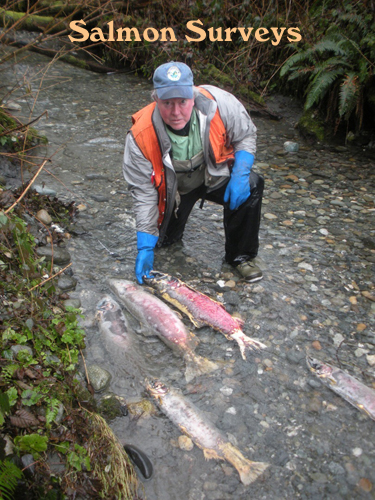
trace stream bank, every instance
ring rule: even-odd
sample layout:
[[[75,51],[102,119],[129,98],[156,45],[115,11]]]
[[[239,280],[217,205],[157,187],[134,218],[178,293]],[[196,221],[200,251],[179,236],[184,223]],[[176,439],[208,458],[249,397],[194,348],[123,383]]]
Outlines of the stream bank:
[[[304,359],[307,353],[341,366],[368,385],[374,382],[374,264],[375,260],[374,207],[374,160],[362,150],[321,144],[311,145],[303,142],[293,127],[300,109],[292,101],[281,98],[269,103],[284,118],[278,122],[253,116],[258,132],[257,171],[265,177],[266,186],[261,227],[261,243],[258,261],[265,279],[253,285],[243,283],[223,261],[223,234],[221,208],[207,202],[202,210],[195,206],[182,242],[156,252],[155,269],[174,274],[225,304],[228,311],[239,313],[245,321],[245,333],[264,342],[268,349],[250,355],[245,363],[236,347],[207,327],[195,332],[200,338],[198,353],[211,359],[228,361],[224,369],[186,385],[179,360],[158,340],[141,342],[140,351],[146,363],[167,382],[181,389],[230,439],[249,459],[272,463],[264,477],[246,489],[239,481],[236,471],[225,462],[205,461],[201,450],[182,451],[178,446],[179,431],[163,416],[119,417],[110,424],[121,441],[137,445],[151,457],[155,471],[153,478],[144,484],[147,499],[173,500],[183,496],[191,500],[288,498],[373,498],[375,446],[368,437],[373,430],[373,422],[323,386],[308,370]],[[66,202],[74,200],[80,211],[66,247],[72,257],[77,286],[71,296],[80,300],[85,318],[82,324],[87,333],[85,356],[87,365],[98,364],[112,374],[110,390],[131,402],[146,397],[136,380],[127,378],[121,354],[103,342],[94,319],[97,301],[108,292],[108,277],[132,279],[136,253],[135,223],[130,196],[121,174],[123,143],[134,112],[150,101],[150,83],[131,75],[95,75],[57,62],[47,71],[35,110],[36,116],[48,108],[48,117],[39,121],[38,130],[50,139],[46,154],[53,157],[48,169],[55,177],[44,174],[39,180]],[[49,62],[41,56],[33,55],[3,73],[8,85],[27,76],[33,93],[38,90],[41,72]],[[285,153],[283,143],[294,139],[301,145],[298,153]],[[20,119],[27,115],[30,100],[19,93]],[[140,328],[130,319],[134,331]]]

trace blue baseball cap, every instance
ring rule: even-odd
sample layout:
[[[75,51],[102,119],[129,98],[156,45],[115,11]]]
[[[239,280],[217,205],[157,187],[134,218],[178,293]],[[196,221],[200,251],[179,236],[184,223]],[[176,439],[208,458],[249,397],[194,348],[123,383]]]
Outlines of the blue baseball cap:
[[[179,62],[169,62],[158,67],[155,71],[153,77],[154,88],[156,91],[157,97],[162,100],[174,98],[181,98],[192,99],[194,94],[193,91],[193,75],[191,69],[186,64]]]

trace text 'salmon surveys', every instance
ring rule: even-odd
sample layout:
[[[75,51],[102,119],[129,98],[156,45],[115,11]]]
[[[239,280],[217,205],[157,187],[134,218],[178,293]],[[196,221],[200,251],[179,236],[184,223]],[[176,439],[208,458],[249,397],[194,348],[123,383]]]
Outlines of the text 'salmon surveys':
[[[185,39],[189,42],[200,42],[208,38],[212,42],[230,42],[241,37],[245,43],[253,37],[260,42],[270,42],[275,46],[279,44],[284,35],[290,43],[295,43],[301,41],[302,37],[298,27],[279,27],[269,27],[271,28],[260,27],[256,29],[252,27],[216,28],[211,27],[206,30],[203,27],[203,22],[199,20],[192,20],[186,23],[186,28],[189,34],[185,34]],[[108,33],[103,33],[102,29],[98,27],[94,27],[90,31],[85,28],[86,23],[82,20],[76,20],[69,24],[70,29],[75,32],[75,36],[69,35],[70,42],[83,42],[89,39],[93,42],[110,42],[118,41],[126,42],[146,40],[148,42],[163,41],[175,42],[177,39],[174,30],[169,27],[158,29],[151,27],[147,27],[141,32],[135,27],[129,27],[114,29],[114,25],[113,21],[108,22]],[[76,38],[77,33],[81,36]]]

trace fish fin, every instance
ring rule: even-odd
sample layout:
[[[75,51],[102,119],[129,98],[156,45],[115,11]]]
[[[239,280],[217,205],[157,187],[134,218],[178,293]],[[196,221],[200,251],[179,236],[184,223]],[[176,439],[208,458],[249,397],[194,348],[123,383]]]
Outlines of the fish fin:
[[[219,365],[203,357],[198,355],[193,352],[188,352],[184,357],[186,363],[185,378],[188,383],[197,376],[213,372],[218,369],[219,369]]]
[[[252,350],[263,349],[267,346],[261,342],[251,338],[246,335],[239,329],[234,331],[234,333],[230,335],[231,339],[236,340],[240,348],[241,355],[244,360],[246,360],[246,355],[245,353],[246,349]]]
[[[223,456],[224,454],[225,459],[233,465],[239,473],[241,481],[244,485],[248,485],[255,481],[269,466],[269,463],[258,462],[254,462],[244,457],[240,451],[235,447],[229,443],[226,443],[222,448]]]
[[[205,326],[207,326],[207,323],[203,321],[198,320],[192,317],[189,317],[190,320],[197,329],[199,329]]]
[[[236,322],[238,325],[241,330],[243,326],[245,322],[245,320],[244,319],[236,316],[232,316],[232,317]]]
[[[203,448],[203,453],[206,460],[215,459],[223,460],[223,457],[218,455],[219,454],[215,451],[216,450]]]

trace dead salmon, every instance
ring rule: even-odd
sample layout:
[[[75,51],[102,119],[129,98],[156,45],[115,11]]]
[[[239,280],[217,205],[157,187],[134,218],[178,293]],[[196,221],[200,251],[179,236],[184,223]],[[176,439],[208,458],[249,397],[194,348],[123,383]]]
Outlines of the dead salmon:
[[[350,375],[346,372],[338,368],[327,363],[326,364],[314,358],[307,356],[307,364],[309,368],[322,382],[324,384],[362,412],[366,414],[375,421],[375,390],[368,387],[355,378]]]
[[[141,286],[137,285],[130,281],[117,279],[109,279],[109,286],[125,307],[146,329],[145,335],[156,335],[168,346],[184,358],[186,365],[186,369],[185,376],[187,381],[191,381],[195,376],[206,373],[209,373],[219,368],[218,365],[199,355],[194,352],[197,345],[198,341],[194,334],[189,331],[174,311],[158,298],[144,290]]]
[[[120,306],[111,296],[104,296],[98,303],[96,307],[96,319],[99,325],[99,329],[105,340],[106,347],[111,353],[115,359],[128,373],[135,377],[145,376],[146,372],[144,362],[139,353],[138,339],[129,327],[129,323]]]
[[[242,358],[246,359],[245,349],[253,350],[266,347],[264,344],[245,335],[242,329],[243,321],[230,315],[226,310],[223,305],[191,287],[177,278],[169,275],[158,272],[151,272],[151,278],[144,278],[144,281],[158,292],[162,298],[171,304],[189,317],[190,321],[198,328],[207,325],[224,334],[227,339],[236,341],[239,345]]]
[[[206,459],[216,459],[225,460],[232,464],[237,470],[243,484],[248,485],[257,479],[267,468],[270,464],[259,462],[254,462],[244,457],[240,451],[230,443],[224,434],[190,401],[178,391],[172,388],[168,387],[159,380],[154,380],[150,381],[146,381],[146,391],[152,396],[163,413],[185,434],[190,437],[197,446],[202,449]]]
[[[120,345],[126,350],[130,347],[131,341],[129,333],[129,326],[128,321],[118,303],[109,296],[104,296],[98,303],[96,309],[96,319],[99,323],[100,329],[105,336],[118,345]]]

